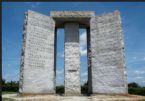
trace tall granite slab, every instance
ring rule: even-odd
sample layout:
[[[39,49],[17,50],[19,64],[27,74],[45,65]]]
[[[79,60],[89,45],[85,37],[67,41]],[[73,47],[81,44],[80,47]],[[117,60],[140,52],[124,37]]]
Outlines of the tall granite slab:
[[[109,94],[114,93],[119,94],[123,93],[123,94],[127,93],[127,82],[126,69],[124,59],[124,47],[123,36],[122,32],[120,15],[118,11],[114,11],[116,12],[106,14],[101,16],[92,17],[90,23],[90,32],[91,56],[91,66],[92,78],[89,79],[92,79],[92,93],[107,93]]]
[[[53,19],[49,17],[32,11],[28,11],[25,16],[24,26],[23,39],[23,45],[22,52],[21,56],[22,56],[21,60],[20,79],[20,87],[19,92],[23,94],[36,94],[55,93],[55,80],[54,61],[54,37],[55,23]]]
[[[64,63],[65,67],[65,95],[77,95],[81,93],[80,80],[80,59],[79,42],[79,24],[77,23],[66,23],[64,27],[65,31],[65,58],[64,56],[65,60],[65,65]]]

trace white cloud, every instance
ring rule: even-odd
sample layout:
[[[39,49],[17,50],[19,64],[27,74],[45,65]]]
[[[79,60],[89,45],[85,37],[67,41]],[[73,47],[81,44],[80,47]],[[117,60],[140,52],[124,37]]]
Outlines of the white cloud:
[[[87,74],[88,76],[87,72],[83,72],[82,74],[81,72],[81,83],[82,85],[87,82]]]
[[[128,70],[127,74],[128,76],[128,82],[135,82],[139,84],[141,86],[145,86],[145,83],[141,81],[144,81],[145,77],[145,68],[143,67],[138,67],[138,69],[136,70],[131,70],[133,69]]]
[[[83,79],[81,83],[82,85],[87,82],[87,79]]]
[[[138,59],[136,58],[138,57],[133,57],[134,60]]]
[[[86,56],[87,54],[87,49],[84,49],[80,48],[80,52],[82,56]]]
[[[59,57],[64,57],[64,51],[62,52],[58,52],[57,55]]]
[[[145,62],[145,57],[143,59]]]
[[[133,72],[135,72],[135,74],[145,74],[145,71],[141,71],[137,70]]]
[[[87,45],[86,32],[83,32],[80,36],[80,52],[82,56],[86,56],[87,54],[87,48],[86,50]]]
[[[57,75],[61,75],[65,72],[64,71],[62,68],[61,70],[57,70],[56,73]]]
[[[141,79],[145,77],[137,76],[139,77],[134,77],[137,79]]]
[[[40,4],[40,2],[37,2],[33,4],[32,3],[31,7],[34,8],[38,7]]]
[[[140,59],[135,56],[134,55],[133,60],[140,61],[144,60],[145,62],[145,57],[141,58]]]
[[[56,71],[56,84],[57,86],[65,84],[64,83],[64,69],[60,69]]]
[[[86,32],[83,32],[80,36],[80,45],[81,47],[85,47],[86,45],[87,40],[86,37]]]
[[[83,77],[87,76],[87,72],[82,72],[84,73],[81,73],[82,78]]]
[[[16,71],[12,71],[14,72],[12,73],[3,74],[3,78],[8,82],[9,81],[18,81],[19,79],[20,74],[19,70],[14,70]]]

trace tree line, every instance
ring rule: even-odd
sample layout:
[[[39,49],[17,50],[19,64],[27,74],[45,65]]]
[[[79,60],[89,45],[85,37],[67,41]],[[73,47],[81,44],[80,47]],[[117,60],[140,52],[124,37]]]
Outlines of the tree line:
[[[6,82],[3,78],[2,83],[2,91],[5,92],[3,91],[14,92],[18,92],[19,86],[19,82],[17,81],[12,81]],[[128,86],[128,92],[129,94],[144,95],[145,97],[145,87],[141,87],[140,85],[135,82],[131,82],[133,83],[129,83]],[[83,94],[87,94],[88,90],[88,83],[86,82],[87,83],[83,83],[85,84],[81,86],[81,93]],[[63,94],[64,92],[64,86],[62,85],[60,86],[56,86],[56,93],[59,94]]]
[[[12,81],[6,82],[3,78],[2,81],[2,91],[7,91],[14,92],[18,92],[19,86],[19,82],[17,81]]]

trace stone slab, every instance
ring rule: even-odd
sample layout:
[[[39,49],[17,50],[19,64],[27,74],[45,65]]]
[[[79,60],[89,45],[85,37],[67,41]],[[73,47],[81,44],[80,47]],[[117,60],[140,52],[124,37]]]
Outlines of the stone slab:
[[[93,11],[51,11],[50,14],[51,17],[58,18],[87,18],[94,17],[95,16],[95,12]]]
[[[66,23],[65,26],[65,57],[64,55],[65,59],[65,65],[64,63],[65,67],[65,95],[77,95],[81,93],[80,84],[80,59],[79,42],[79,24],[77,23]]]
[[[20,86],[19,92],[23,94],[40,94],[47,93],[47,94],[51,93],[55,93],[55,81],[54,62],[54,35],[55,23],[53,19],[49,17],[32,11],[28,11],[26,14],[24,26],[23,41],[22,55],[21,66]]]
[[[57,28],[58,27],[64,27],[65,23],[70,22],[75,22],[79,23],[80,27],[89,27],[90,25],[89,20],[90,22],[90,18],[95,16],[95,12],[93,11],[51,11],[50,14],[51,17],[55,20]]]
[[[119,94],[128,92],[127,87],[127,82],[126,69],[124,59],[124,49],[123,36],[122,32],[120,15],[118,11],[115,11],[115,12],[107,14],[100,16],[92,17],[90,22],[91,42],[91,64],[92,78],[89,79],[92,79],[92,93],[117,93]]]

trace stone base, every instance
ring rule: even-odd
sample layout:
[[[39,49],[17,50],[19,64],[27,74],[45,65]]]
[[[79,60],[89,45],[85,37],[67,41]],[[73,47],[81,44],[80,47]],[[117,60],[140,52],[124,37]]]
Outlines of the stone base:
[[[46,95],[55,95],[55,91],[54,93],[18,93],[17,95],[21,97],[30,96],[38,96],[43,95],[41,96]]]
[[[140,100],[144,101],[145,100],[145,96],[131,95],[127,94],[129,95],[102,95],[96,94],[98,95],[84,96],[68,96],[52,95],[40,95],[34,96],[30,95],[32,96],[21,97],[16,94],[4,94],[3,96],[2,94],[3,101],[6,101],[4,100],[9,101],[136,101]]]
[[[115,96],[117,95],[120,96],[126,96],[130,94],[126,93],[119,93],[121,94],[113,93],[95,93],[91,94],[88,95],[92,96],[103,95],[109,96],[107,95],[111,96]]]
[[[82,96],[82,94],[79,94],[75,93],[77,94],[71,93],[73,94],[69,93],[68,94],[64,94],[64,96]]]

